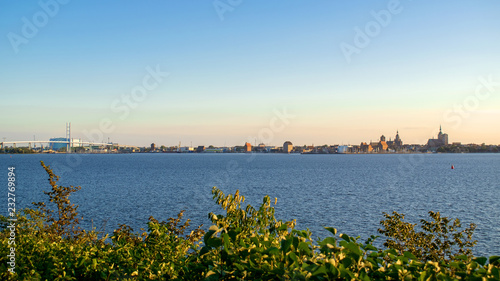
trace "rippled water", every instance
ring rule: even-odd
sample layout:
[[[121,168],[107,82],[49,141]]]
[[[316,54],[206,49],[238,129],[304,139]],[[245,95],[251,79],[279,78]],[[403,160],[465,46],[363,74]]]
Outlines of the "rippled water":
[[[276,217],[284,220],[297,219],[297,229],[309,228],[315,237],[325,237],[328,233],[321,227],[331,226],[352,236],[361,236],[363,241],[371,235],[376,235],[383,212],[397,211],[405,214],[407,219],[414,222],[427,217],[428,210],[439,211],[445,216],[460,218],[463,223],[476,223],[475,239],[480,240],[475,250],[475,255],[500,255],[500,154],[440,154],[410,155],[309,155],[255,154],[118,154],[69,155],[57,154],[53,155],[0,155],[5,184],[8,164],[16,166],[18,186],[16,193],[18,207],[29,207],[32,202],[46,199],[42,191],[50,188],[46,174],[38,161],[42,160],[53,167],[55,172],[61,176],[61,185],[79,185],[83,188],[70,199],[80,206],[79,211],[84,217],[84,226],[89,227],[92,219],[95,227],[110,232],[121,223],[128,224],[138,231],[140,227],[146,227],[147,220],[151,215],[160,220],[165,220],[176,215],[181,210],[186,210],[185,217],[190,218],[194,224],[209,224],[208,212],[221,212],[211,198],[211,186],[217,186],[225,192],[235,192],[237,188],[246,198],[246,203],[258,206],[266,194],[279,199],[276,208]],[[0,213],[6,215],[7,203],[3,208],[0,204]]]

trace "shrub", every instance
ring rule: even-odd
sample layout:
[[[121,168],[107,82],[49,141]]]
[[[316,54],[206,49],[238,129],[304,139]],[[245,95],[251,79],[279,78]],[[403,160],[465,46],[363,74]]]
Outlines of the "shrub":
[[[60,177],[54,174],[50,166],[46,166],[42,160],[41,164],[49,176],[49,183],[51,187],[51,191],[48,192],[44,191],[45,194],[49,196],[49,202],[56,205],[54,209],[50,208],[44,202],[32,203],[39,208],[39,214],[43,214],[47,222],[43,227],[47,227],[43,231],[53,234],[52,238],[58,239],[62,237],[76,238],[83,233],[79,227],[78,207],[70,203],[69,196],[73,193],[81,189],[80,185],[76,187],[72,186],[67,187],[56,185],[60,178]]]
[[[469,259],[472,259],[472,247],[478,242],[471,239],[476,226],[475,224],[470,224],[468,228],[463,229],[459,219],[454,220],[446,217],[441,217],[439,212],[430,211],[429,216],[433,219],[429,221],[422,219],[420,228],[423,231],[416,231],[416,224],[412,224],[404,221],[404,215],[395,212],[391,215],[384,213],[385,220],[380,222],[384,229],[377,230],[388,238],[383,245],[394,250],[401,254],[407,251],[413,254],[417,259],[425,261],[455,261],[458,259],[463,259],[463,255]]]
[[[58,177],[42,163],[49,176],[52,191],[46,193],[55,209],[49,209],[47,205],[39,203],[37,209],[26,209],[17,214],[16,241],[16,273],[12,274],[7,271],[10,229],[3,229],[0,233],[0,280],[7,280],[465,280],[500,280],[500,257],[473,257],[469,249],[476,243],[471,240],[474,225],[460,231],[460,221],[441,217],[439,213],[429,212],[432,221],[421,220],[421,231],[415,231],[416,224],[404,222],[404,215],[396,213],[386,214],[380,232],[389,238],[386,242],[387,249],[379,249],[373,246],[374,235],[364,243],[357,242],[359,238],[337,233],[337,229],[325,227],[332,235],[315,242],[311,239],[312,233],[308,230],[296,230],[294,221],[284,222],[275,218],[270,196],[265,196],[259,208],[250,206],[242,207],[245,198],[238,193],[226,195],[214,186],[212,190],[214,201],[224,210],[222,214],[209,213],[212,224],[206,234],[200,227],[185,235],[190,220],[183,221],[183,210],[174,218],[161,222],[150,216],[147,232],[136,233],[128,225],[122,225],[114,231],[110,242],[94,230],[88,232],[78,228],[77,206],[70,204],[69,195],[80,188],[57,186]],[[1,221],[6,222],[6,217],[0,217]]]

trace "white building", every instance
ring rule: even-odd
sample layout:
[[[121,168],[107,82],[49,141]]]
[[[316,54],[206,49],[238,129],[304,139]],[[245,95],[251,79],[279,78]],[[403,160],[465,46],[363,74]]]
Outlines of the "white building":
[[[195,150],[195,148],[193,147],[180,147],[180,152],[194,152]]]
[[[344,145],[340,145],[342,146],[338,146],[337,151],[337,153],[342,154],[344,154],[348,152],[348,146]]]

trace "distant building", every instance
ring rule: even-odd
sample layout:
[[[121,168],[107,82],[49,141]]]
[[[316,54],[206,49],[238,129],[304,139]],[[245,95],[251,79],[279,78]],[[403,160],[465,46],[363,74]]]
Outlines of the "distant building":
[[[250,143],[246,142],[244,147],[245,151],[244,149],[245,152],[250,152],[252,151],[252,147]]]
[[[267,152],[271,152],[276,150],[276,147],[274,146],[265,146],[266,153]]]
[[[386,141],[386,139],[384,135],[383,134],[380,138],[379,142],[371,142],[370,145],[373,149],[373,152],[384,152],[388,150],[388,145]]]
[[[152,143],[150,147],[151,149],[151,151],[155,151],[156,147],[155,143]]]
[[[283,145],[283,152],[286,153],[290,153],[293,149],[293,145],[290,141],[286,141]]]
[[[360,145],[360,151],[362,152],[369,153],[373,151],[373,148],[371,144],[367,144],[366,142],[362,142]]]
[[[398,130],[394,141],[394,146],[398,148],[402,147],[403,143],[401,139],[400,140],[399,132]]]
[[[383,152],[388,150],[388,146],[385,140],[385,136],[382,135],[379,142],[378,141],[377,148],[378,152]]]
[[[209,153],[222,153],[224,152],[224,148],[217,148],[213,147],[211,148],[207,148],[202,152]]]
[[[50,138],[49,141],[49,148],[52,150],[57,151],[63,148],[65,149],[68,147],[68,143],[67,142],[70,140],[67,138],[60,137],[58,138]],[[83,145],[79,139],[72,138],[72,147],[82,147]],[[62,143],[63,142],[64,142],[66,143]]]
[[[448,134],[442,133],[442,129],[440,125],[440,130],[437,139],[429,139],[427,145],[430,148],[439,148],[439,147],[448,145]]]
[[[398,130],[394,140],[390,140],[386,142],[389,148],[395,151],[401,150],[403,147],[403,143],[399,135],[399,131]]]
[[[186,153],[193,152],[196,150],[192,147],[180,147],[180,150],[179,151],[183,153]]]
[[[61,137],[57,138],[50,138],[49,141],[50,141],[49,146],[51,150],[57,151],[63,148],[67,148],[67,143],[59,143],[62,142],[68,142],[69,140],[68,138],[64,138]]]
[[[266,145],[264,143],[260,143],[259,145],[254,147],[254,151],[257,152],[268,152],[266,148]]]
[[[342,154],[344,154],[348,152],[348,146],[344,145],[340,145],[339,147],[338,145],[337,152],[337,153]]]
[[[365,142],[362,142],[359,147],[359,152],[370,153],[374,153],[378,152],[379,153],[383,153],[388,151],[389,146],[384,135],[383,134],[378,142],[370,142],[369,144]]]
[[[204,152],[205,150],[205,146],[198,146],[196,150],[197,153]]]

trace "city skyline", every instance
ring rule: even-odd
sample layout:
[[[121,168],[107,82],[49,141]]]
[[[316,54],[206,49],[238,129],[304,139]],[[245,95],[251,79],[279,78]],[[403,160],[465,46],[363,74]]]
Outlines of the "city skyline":
[[[200,146],[215,147],[230,147],[245,146],[248,144],[251,146],[281,147],[279,144],[258,142],[256,137],[253,144],[247,140],[243,146],[241,143],[217,145],[202,143],[194,143],[191,141],[186,144],[180,141],[176,144],[168,143],[154,143],[142,145],[132,145],[128,143],[120,143],[113,141],[110,137],[106,138],[97,138],[91,139],[87,138],[83,138],[71,134],[71,123],[66,123],[66,136],[52,137],[45,139],[38,139],[35,134],[32,140],[8,140],[4,137],[0,142],[0,146],[11,147],[28,147],[38,146],[45,144],[53,145],[55,141],[60,143],[59,145],[64,147],[68,145],[70,138],[75,147],[83,145],[89,145],[93,144],[103,146],[108,144],[129,147],[147,147],[152,145],[170,147],[188,147],[195,148]],[[306,146],[310,147],[330,146],[353,146],[375,144],[382,142],[389,144],[389,146],[396,145],[397,147],[414,145],[426,147],[436,147],[454,145],[481,145],[497,145],[493,143],[463,143],[457,140],[451,142],[447,133],[442,131],[442,127],[440,124],[438,133],[425,141],[421,143],[409,142],[404,142],[397,129],[395,136],[389,135],[387,136],[383,134],[376,138],[365,139],[357,143],[311,143],[297,144],[294,146]],[[289,139],[283,143],[293,145]]]
[[[500,88],[498,37],[500,3],[495,1],[476,3],[465,1],[415,1],[311,2],[218,1],[202,3],[176,2],[114,2],[108,3],[43,0],[29,3],[2,2],[0,22],[0,57],[3,66],[0,70],[1,109],[0,138],[11,140],[47,139],[64,136],[64,123],[73,122],[72,135],[85,139],[110,138],[113,142],[142,146],[152,143],[171,145],[186,143],[220,146],[257,142],[278,146],[289,139],[295,144],[356,144],[378,139],[382,134],[389,138],[398,130],[405,143],[424,143],[438,134],[440,124],[450,136],[450,142],[499,144]]]

